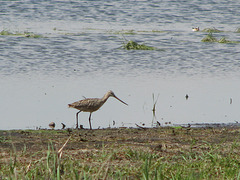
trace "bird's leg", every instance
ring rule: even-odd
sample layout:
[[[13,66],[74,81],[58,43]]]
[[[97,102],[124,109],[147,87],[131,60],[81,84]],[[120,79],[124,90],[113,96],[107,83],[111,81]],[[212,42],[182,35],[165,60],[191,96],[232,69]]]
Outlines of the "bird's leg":
[[[81,111],[80,109],[80,111],[76,113],[76,129],[78,129],[78,115]]]
[[[92,130],[91,121],[91,115],[92,113],[90,111],[89,122],[91,131]]]

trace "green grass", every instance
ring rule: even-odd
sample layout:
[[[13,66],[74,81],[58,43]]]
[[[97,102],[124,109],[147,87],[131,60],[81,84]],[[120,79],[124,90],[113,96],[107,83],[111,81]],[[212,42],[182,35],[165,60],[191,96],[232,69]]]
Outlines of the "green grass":
[[[237,28],[235,32],[238,33],[240,33],[240,28]]]
[[[205,42],[211,42],[226,43],[240,43],[240,41],[232,41],[228,40],[224,37],[223,37],[219,40],[213,36],[213,35],[210,31],[210,33],[205,36],[207,37],[205,37],[200,41]]]
[[[39,151],[32,152],[27,149],[30,147],[25,147],[25,151],[17,150],[16,141],[12,141],[12,146],[9,152],[3,149],[5,142],[1,142],[0,157],[0,179],[142,179],[146,180],[159,179],[240,179],[240,149],[239,130],[217,129],[190,129],[189,134],[186,134],[186,128],[175,129],[176,135],[172,134],[172,128],[158,128],[159,129],[136,130],[138,129],[116,130],[75,131],[68,143],[66,140],[59,140],[58,143],[49,140],[45,150],[39,147]],[[80,145],[74,146],[82,135],[90,139]],[[51,140],[53,136],[56,140],[55,133],[52,136],[48,133],[54,131],[40,131]],[[162,149],[156,149],[150,148],[157,144],[162,143]],[[119,132],[121,136],[125,135],[126,141],[120,140],[124,143],[118,143],[121,138],[118,134]],[[36,133],[23,137],[32,138]],[[137,141],[135,134],[138,134],[141,141]],[[113,140],[114,132],[119,140]],[[62,131],[58,138],[63,136],[66,132]],[[96,148],[96,142],[102,142]],[[99,138],[99,141],[93,139],[89,138]],[[59,153],[61,148],[63,154]],[[160,140],[154,141],[157,137]],[[63,146],[64,142],[68,144]],[[105,142],[101,141],[105,138]]]
[[[223,37],[217,42],[222,43],[240,43],[239,41],[232,41],[228,40]]]
[[[5,35],[3,36],[10,35],[14,35],[14,34],[6,30],[2,30],[0,33],[0,35]]]
[[[215,28],[206,28],[202,30],[204,32],[213,33],[224,32]]]
[[[205,36],[207,37],[205,37],[200,41],[205,42],[217,42],[217,39],[211,34],[213,33],[210,33]]]
[[[20,32],[17,32],[13,33],[9,31],[5,30],[2,30],[0,33],[0,35],[5,36],[20,36],[30,38],[41,38],[44,36],[37,34],[36,34],[29,32],[22,32],[24,33]]]
[[[90,151],[86,154],[83,155],[83,159],[76,159],[70,154],[60,161],[52,145],[49,145],[46,156],[38,160],[32,161],[26,166],[22,164],[20,159],[22,158],[13,153],[9,161],[4,165],[1,164],[1,170],[0,177],[12,179],[107,179],[125,179],[129,178],[136,179],[198,179],[239,179],[240,171],[240,161],[239,154],[235,151],[239,152],[239,144],[236,150],[234,147],[228,154],[221,153],[222,146],[211,146],[207,145],[202,147],[210,150],[206,152],[196,151],[181,151],[177,154],[162,157],[160,153],[145,151],[128,149],[118,150],[105,150],[94,153]],[[126,159],[120,163],[119,163],[122,159]]]

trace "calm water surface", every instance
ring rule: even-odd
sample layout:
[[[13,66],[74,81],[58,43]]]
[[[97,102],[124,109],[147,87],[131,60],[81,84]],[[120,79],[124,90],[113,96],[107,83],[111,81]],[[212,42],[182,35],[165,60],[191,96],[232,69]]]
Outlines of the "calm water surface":
[[[204,32],[192,32],[191,28],[199,25],[200,29],[216,27],[224,32],[213,34],[218,39],[224,37],[229,40],[240,41],[240,33],[235,33],[240,23],[239,13],[240,1],[212,1],[208,0],[200,1],[118,1],[103,1],[0,1],[0,31],[5,30],[13,33],[20,32],[31,32],[43,36],[39,38],[28,38],[20,35],[0,36],[0,129],[21,129],[41,127],[46,128],[50,122],[54,121],[59,129],[63,123],[70,127],[74,127],[76,110],[67,108],[67,104],[88,97],[102,97],[109,89],[113,90],[118,97],[128,103],[128,107],[112,98],[98,111],[92,114],[93,128],[114,127],[124,126],[129,127],[135,127],[135,123],[147,126],[155,126],[157,121],[164,125],[167,121],[173,124],[198,123],[233,123],[240,120],[240,56],[239,58],[240,44],[204,43],[200,41],[208,34]],[[158,48],[160,50],[150,51],[128,51],[121,48],[126,39]],[[89,127],[88,120],[89,113],[80,113],[80,120],[84,127]],[[153,104],[153,93],[157,101],[155,118],[152,112]],[[187,101],[185,97],[187,93],[189,97]]]

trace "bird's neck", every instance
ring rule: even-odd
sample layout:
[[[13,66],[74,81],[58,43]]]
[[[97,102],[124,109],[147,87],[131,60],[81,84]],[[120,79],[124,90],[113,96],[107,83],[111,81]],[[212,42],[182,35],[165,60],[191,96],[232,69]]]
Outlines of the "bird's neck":
[[[105,103],[110,96],[107,94],[105,94],[102,99],[104,102]]]

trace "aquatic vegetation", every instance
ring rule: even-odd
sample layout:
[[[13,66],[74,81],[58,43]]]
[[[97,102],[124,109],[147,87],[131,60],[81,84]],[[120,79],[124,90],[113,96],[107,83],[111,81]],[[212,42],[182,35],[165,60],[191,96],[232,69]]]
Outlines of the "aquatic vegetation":
[[[214,28],[206,28],[201,31],[205,32],[213,33],[224,32],[222,31],[217,29],[213,27]]]
[[[136,32],[143,33],[166,33],[168,31],[156,30],[149,30],[151,31],[145,30],[147,31],[143,30],[138,31]]]
[[[29,32],[22,32],[24,33],[20,32],[17,32],[13,33],[9,31],[5,30],[2,30],[0,33],[0,35],[7,36],[19,36],[31,38],[41,38],[44,36],[37,34],[36,34]]]
[[[27,32],[25,33],[24,34],[25,37],[34,38],[42,38],[44,36],[41,35]]]
[[[155,98],[154,93],[152,94],[153,102],[153,106],[152,110],[153,114],[152,125],[153,128],[154,121],[156,118],[156,105],[159,97],[159,93],[156,99]],[[157,125],[160,126],[160,124],[161,123],[157,122]]]
[[[217,39],[214,37],[213,37],[212,33],[210,33],[200,41],[205,42],[217,42]]]
[[[14,34],[6,30],[2,30],[0,33],[0,35],[12,35]]]
[[[138,31],[134,30],[126,30],[116,31],[112,30],[107,32],[117,34],[119,34],[132,35],[146,33],[164,33],[168,31],[154,30],[136,30]]]
[[[153,106],[152,110],[155,117],[156,105],[159,97],[159,93],[156,99],[155,101],[154,93],[152,94],[153,100]]]
[[[113,31],[109,31],[110,33],[119,34],[125,34],[132,35],[136,34],[136,31],[134,30],[127,30],[115,31],[111,30]]]
[[[167,31],[156,30],[152,30],[153,33],[165,33]]]
[[[239,41],[232,41],[228,40],[224,37],[223,37],[219,40],[216,39],[212,34],[213,33],[210,33],[200,41],[205,42],[211,42],[226,43],[240,43]]]
[[[240,33],[240,28],[237,28],[235,32],[238,33]]]
[[[239,41],[232,41],[228,40],[223,37],[217,42],[222,43],[240,43]]]
[[[139,44],[136,42],[129,40],[131,41],[127,41],[129,42],[123,44],[123,48],[129,50],[156,50],[156,48],[144,45],[145,44]]]

